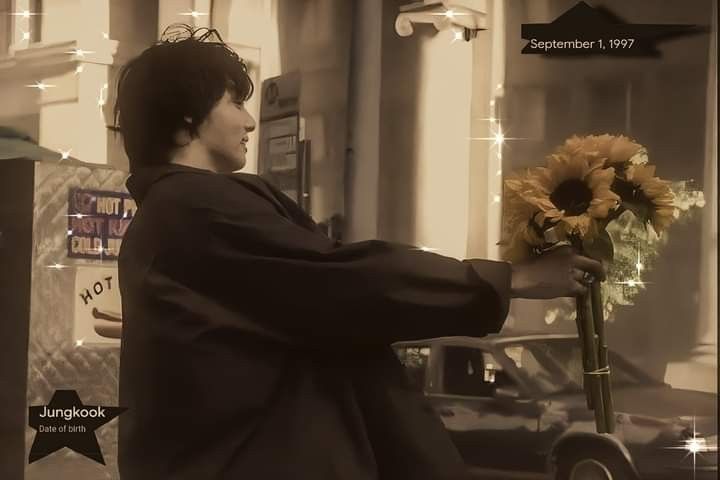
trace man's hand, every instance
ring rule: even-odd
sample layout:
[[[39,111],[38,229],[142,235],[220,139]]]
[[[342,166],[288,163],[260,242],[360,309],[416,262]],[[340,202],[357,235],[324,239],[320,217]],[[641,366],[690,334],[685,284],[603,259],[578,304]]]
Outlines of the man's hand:
[[[587,287],[583,280],[586,272],[601,280],[605,280],[605,272],[601,262],[576,254],[571,247],[566,246],[532,259],[512,265],[511,296],[515,298],[544,299],[578,296],[587,292]]]

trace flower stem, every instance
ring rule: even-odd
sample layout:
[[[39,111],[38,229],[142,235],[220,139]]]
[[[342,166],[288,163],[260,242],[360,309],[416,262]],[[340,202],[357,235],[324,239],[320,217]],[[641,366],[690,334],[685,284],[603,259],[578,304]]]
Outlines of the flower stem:
[[[605,334],[604,316],[602,304],[602,295],[600,281],[593,281],[590,288],[591,304],[598,344],[598,361],[600,370],[607,370],[608,373],[599,376],[602,399],[604,424],[604,429],[606,433],[613,433],[615,429],[615,419],[610,379],[610,370],[608,354],[608,349]]]

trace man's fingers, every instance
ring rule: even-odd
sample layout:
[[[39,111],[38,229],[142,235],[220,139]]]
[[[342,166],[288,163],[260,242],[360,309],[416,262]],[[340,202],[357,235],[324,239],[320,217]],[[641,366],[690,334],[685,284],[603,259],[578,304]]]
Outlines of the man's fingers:
[[[574,266],[582,270],[590,273],[595,276],[598,280],[604,281],[606,277],[605,271],[602,263],[596,260],[580,255],[576,255],[574,259]]]
[[[573,297],[574,296],[579,296],[586,295],[588,290],[586,285],[583,284],[577,281],[573,281],[572,290]]]
[[[584,280],[585,272],[577,268],[572,267],[570,270],[571,279],[581,282]]]
[[[554,249],[551,253],[557,255],[570,255],[574,253],[574,251],[572,247],[568,245],[564,245]]]

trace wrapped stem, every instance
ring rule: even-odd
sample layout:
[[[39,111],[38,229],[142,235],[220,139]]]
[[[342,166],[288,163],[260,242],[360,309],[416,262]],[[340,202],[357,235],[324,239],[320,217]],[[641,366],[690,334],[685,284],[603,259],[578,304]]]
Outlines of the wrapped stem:
[[[590,360],[587,353],[588,353],[584,345],[584,336],[585,334],[584,325],[586,321],[586,310],[584,307],[586,300],[586,296],[578,296],[576,299],[576,323],[579,337],[581,344],[582,361],[583,371],[588,371],[590,368]],[[583,388],[585,392],[587,409],[592,410],[593,406],[590,386],[584,375],[583,377]]]
[[[586,396],[589,396],[589,407],[594,411],[596,424],[597,433],[604,433],[606,429],[606,424],[605,411],[603,401],[601,375],[597,374],[600,370],[598,350],[598,341],[592,307],[592,294],[586,294],[578,297],[578,316],[581,320],[581,341],[583,353],[584,381],[584,387],[586,392]]]
[[[603,311],[601,287],[599,281],[593,281],[590,290],[592,309],[598,341],[598,361],[600,370],[608,373],[600,375],[602,402],[604,410],[604,416],[605,422],[604,429],[606,433],[613,433],[615,429],[615,417],[610,379],[610,369],[608,355],[608,349],[605,334],[604,315]]]

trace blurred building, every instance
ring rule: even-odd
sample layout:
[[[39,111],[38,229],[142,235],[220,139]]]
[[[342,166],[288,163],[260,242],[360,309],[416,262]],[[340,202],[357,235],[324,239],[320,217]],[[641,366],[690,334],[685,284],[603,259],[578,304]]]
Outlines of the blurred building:
[[[708,207],[694,225],[677,229],[678,243],[664,255],[670,265],[682,265],[683,284],[692,292],[677,302],[670,324],[682,325],[670,344],[658,343],[663,364],[676,361],[694,344],[715,339],[715,293],[714,270],[703,267],[702,282],[698,273],[702,265],[714,265],[716,244],[714,164],[712,67],[716,58],[707,34],[664,43],[662,60],[625,61],[616,59],[564,60],[518,54],[523,42],[517,33],[521,23],[550,21],[574,4],[568,0],[535,0],[527,3],[484,0],[463,3],[484,14],[487,28],[471,42],[455,41],[452,31],[419,26],[411,37],[398,37],[393,26],[404,0],[341,2],[326,0],[160,0],[156,2],[133,0],[3,0],[0,4],[0,123],[26,132],[47,149],[66,152],[82,161],[128,168],[120,139],[104,127],[112,122],[115,79],[120,66],[158,39],[165,27],[177,21],[215,28],[247,62],[258,88],[266,78],[300,72],[302,77],[299,107],[307,137],[312,140],[312,214],[319,223],[342,217],[345,240],[379,238],[416,244],[450,256],[497,258],[502,171],[537,163],[554,146],[572,133],[616,131],[630,134],[649,146],[665,177],[692,178],[704,189]],[[670,2],[659,8],[653,2],[607,2],[603,4],[628,21],[711,25],[713,1]],[[537,304],[513,309],[515,326],[543,328]],[[253,136],[246,171],[258,172],[258,135]],[[497,148],[498,118],[510,137],[524,138]],[[670,314],[655,301],[647,303],[647,317],[657,319]],[[634,344],[649,329],[639,324],[631,342],[622,326],[619,342]],[[250,102],[251,112],[260,117],[259,92]]]

